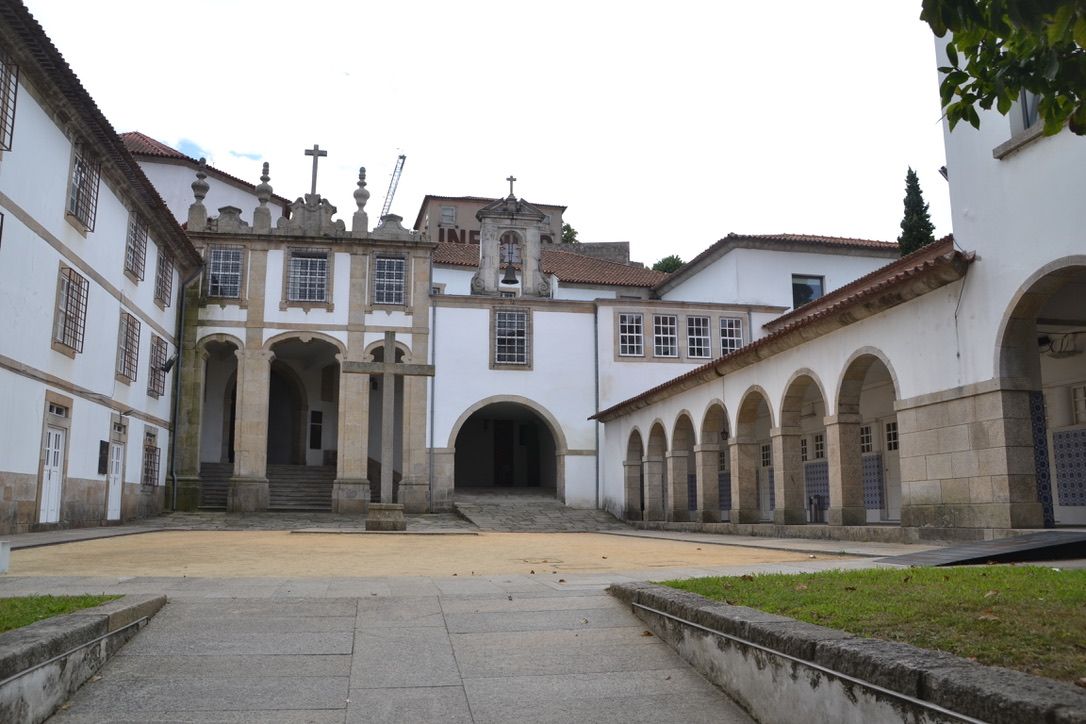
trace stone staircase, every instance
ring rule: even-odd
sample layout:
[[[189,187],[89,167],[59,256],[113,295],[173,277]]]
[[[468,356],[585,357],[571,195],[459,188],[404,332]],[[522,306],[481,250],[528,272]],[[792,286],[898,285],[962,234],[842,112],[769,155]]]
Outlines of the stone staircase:
[[[336,466],[268,465],[267,470],[270,496],[269,511],[330,511],[332,507],[332,489],[336,474]]]
[[[200,470],[200,478],[201,482],[200,491],[199,508],[205,510],[225,510],[230,479],[233,473],[233,463],[201,463]]]

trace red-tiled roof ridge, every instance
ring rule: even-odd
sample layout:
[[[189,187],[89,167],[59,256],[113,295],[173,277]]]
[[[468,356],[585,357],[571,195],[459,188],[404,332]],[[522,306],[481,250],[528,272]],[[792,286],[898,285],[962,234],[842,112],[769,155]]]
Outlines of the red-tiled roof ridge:
[[[194,166],[198,165],[198,160],[193,158],[170,146],[139,131],[130,131],[119,134],[129,152],[137,156],[146,156],[186,161]],[[255,185],[221,170],[210,165],[205,165],[206,170],[212,175],[255,192]],[[272,198],[287,208],[291,202],[287,198],[273,193]]]
[[[867,282],[861,289],[849,284],[824,296],[832,302],[777,328],[769,334],[729,353],[596,413],[589,418],[606,421],[624,412],[651,404],[651,400],[671,390],[678,392],[722,376],[733,369],[738,369],[778,353],[765,348],[779,342],[786,342],[788,337],[802,328],[830,317],[836,313],[859,307],[872,298],[894,287],[899,287],[924,271],[933,270],[938,266],[949,267],[956,279],[964,276],[967,268],[975,259],[975,252],[963,252],[954,248],[953,237],[949,236],[897,260],[866,276]],[[875,310],[866,315],[855,316],[842,324],[843,327],[882,310]],[[795,344],[791,344],[778,351],[795,347],[809,339],[800,336]],[[943,284],[920,291],[915,297],[931,291]],[[903,299],[884,308],[891,307],[909,300]]]
[[[428,201],[433,200],[462,201],[486,203],[492,203],[501,199],[498,197],[484,197],[467,195],[465,196],[450,196],[430,194],[426,194],[422,202],[413,228],[419,231],[423,215],[424,210]],[[533,206],[565,210],[568,206],[530,202]]]
[[[674,284],[693,272],[705,261],[722,251],[727,246],[739,246],[744,241],[756,243],[808,244],[828,248],[869,250],[877,251],[882,255],[898,250],[897,242],[891,242],[845,237],[790,233],[768,234],[744,234],[729,232],[726,236],[718,240],[670,275],[660,284]],[[659,288],[653,290],[661,292]]]
[[[564,284],[589,284],[619,286],[651,287],[662,279],[666,274],[641,267],[637,267],[553,248],[544,248],[542,254],[543,273],[556,275]],[[479,245],[438,242],[433,255],[433,263],[456,266],[475,267],[479,262]]]

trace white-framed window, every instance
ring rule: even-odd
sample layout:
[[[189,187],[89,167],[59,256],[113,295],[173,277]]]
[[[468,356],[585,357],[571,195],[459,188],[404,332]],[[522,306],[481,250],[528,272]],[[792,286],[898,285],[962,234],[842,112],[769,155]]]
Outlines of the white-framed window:
[[[619,313],[619,356],[644,356],[643,317],[642,313]]]
[[[896,451],[899,449],[898,426],[896,421],[891,421],[886,423],[885,430],[886,451]]]
[[[171,302],[174,271],[174,266],[172,261],[160,245],[159,249],[156,273],[154,299],[156,303],[163,307],[169,307]]]
[[[678,357],[677,320],[676,315],[662,315],[658,314],[653,316],[654,357]]]
[[[824,277],[810,275],[792,274],[793,308],[797,308],[805,304],[820,298],[824,295]]]
[[[141,325],[137,318],[126,312],[121,312],[120,317],[118,340],[117,374],[131,382],[137,379],[139,349]]]
[[[1072,407],[1074,424],[1086,424],[1086,385],[1079,385],[1071,388],[1072,402]]]
[[[772,463],[771,444],[762,444],[760,448],[760,459],[761,467],[766,468],[770,467]]]
[[[440,207],[440,224],[447,225],[455,225],[457,221],[457,210],[455,206],[443,206]]]
[[[239,246],[213,246],[208,249],[207,270],[207,293],[208,297],[231,298],[240,298],[241,292],[243,249]]]
[[[129,217],[127,231],[125,253],[124,270],[137,279],[143,281],[145,272],[145,261],[148,238],[148,227],[141,217],[135,212],[130,212]]]
[[[739,349],[743,344],[743,324],[740,318],[722,317],[720,320],[720,330],[721,354],[724,355]]]
[[[499,366],[510,365],[528,365],[530,361],[529,352],[529,310],[509,308],[494,310],[494,353],[493,360],[494,364]]]
[[[56,313],[53,338],[55,343],[72,353],[79,353],[83,351],[83,345],[89,286],[88,280],[69,267],[62,266],[59,273]]]
[[[816,433],[813,437],[813,455],[815,460],[825,458],[825,437],[823,433]]]
[[[143,452],[143,461],[141,479],[141,484],[145,486],[155,486],[159,478],[160,460],[160,449],[157,444],[157,434],[154,432],[145,432]]]
[[[49,414],[62,418],[68,418],[68,408],[51,401],[48,404],[48,410]]]
[[[164,368],[167,360],[167,342],[163,339],[152,333],[149,360],[147,394],[153,397],[158,397],[165,393],[165,382],[166,372]]]
[[[12,147],[19,68],[4,50],[0,48],[0,151],[10,151]]]
[[[690,358],[709,358],[711,349],[710,320],[709,316],[687,316],[687,353]]]
[[[809,458],[808,445],[808,441],[806,437],[801,437],[799,443],[800,441],[800,452],[801,462],[807,462]]]
[[[287,286],[287,298],[289,302],[314,302],[323,303],[327,301],[328,261],[328,251],[319,249],[296,249],[290,251]]]
[[[88,231],[94,231],[100,176],[100,162],[94,157],[80,144],[74,144],[73,150],[72,170],[69,185],[68,199],[66,209],[68,214],[73,217]]]
[[[377,256],[375,260],[374,287],[374,303],[382,305],[405,305],[405,293],[406,261],[403,257],[385,256]]]
[[[859,429],[860,443],[860,449],[861,453],[869,453],[873,452],[873,444],[872,425],[861,425]]]

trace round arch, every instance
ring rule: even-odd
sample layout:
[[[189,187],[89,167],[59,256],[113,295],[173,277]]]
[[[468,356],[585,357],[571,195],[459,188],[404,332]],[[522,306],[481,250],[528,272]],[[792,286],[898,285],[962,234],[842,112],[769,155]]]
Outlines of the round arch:
[[[201,337],[196,341],[195,348],[198,350],[205,350],[207,345],[213,343],[234,345],[238,350],[243,350],[245,347],[241,339],[233,335],[225,333],[213,333],[208,335]]]
[[[715,398],[707,404],[702,416],[702,421],[699,432],[698,443],[703,445],[708,444],[721,444],[729,435],[731,429],[726,406],[719,398]]]
[[[816,373],[808,368],[801,368],[793,373],[784,386],[778,417],[781,427],[798,424],[800,413],[800,409],[810,386],[814,387],[827,409],[829,404],[822,381]]]
[[[646,457],[657,458],[662,459],[667,450],[669,449],[665,425],[660,418],[656,418],[650,426],[649,435],[647,440],[645,453]]]
[[[758,401],[763,402],[768,410],[770,428],[775,427],[774,412],[769,395],[761,385],[751,385],[742,395],[736,416],[736,427],[753,423],[758,411]]]
[[[367,345],[364,349],[365,359],[372,361],[374,358],[374,353],[379,350],[383,350],[384,344],[384,340],[377,340]],[[409,359],[411,352],[410,348],[402,341],[396,340],[394,344],[397,351],[402,353],[404,362]]]
[[[892,383],[894,399],[900,399],[900,386],[897,374],[887,355],[881,349],[871,346],[864,346],[855,351],[845,362],[838,380],[836,394],[834,400],[834,414],[858,413],[859,394],[865,377],[873,364],[877,361],[886,369]]]
[[[691,449],[697,443],[696,432],[696,427],[693,422],[694,418],[687,409],[682,409],[676,414],[671,427],[671,434],[669,445],[670,449],[677,449],[680,445],[684,449]],[[682,425],[685,419],[686,426]],[[680,438],[680,430],[682,435]]]
[[[456,440],[463,426],[472,415],[485,407],[498,403],[514,403],[524,406],[539,416],[546,424],[555,442],[557,454],[562,455],[567,454],[568,448],[565,437],[560,424],[549,410],[530,399],[519,395],[495,395],[479,401],[467,408],[458,418],[452,427],[448,441],[448,449],[455,449]]]
[[[643,467],[643,460],[645,452],[644,443],[640,430],[635,426],[629,433],[626,448],[626,456],[624,462],[624,474],[625,512],[627,520],[642,520],[644,516],[645,497]]]
[[[339,354],[346,354],[346,346],[341,340],[321,332],[301,331],[288,331],[273,336],[266,340],[262,345],[262,349],[269,352],[275,345],[285,341],[295,339],[305,343],[315,340],[322,341],[334,346]]]

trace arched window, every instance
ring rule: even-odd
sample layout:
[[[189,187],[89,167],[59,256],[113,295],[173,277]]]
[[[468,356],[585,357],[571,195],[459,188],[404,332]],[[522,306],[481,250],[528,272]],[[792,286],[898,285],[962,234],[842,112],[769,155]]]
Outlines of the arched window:
[[[516,231],[507,231],[500,237],[500,259],[502,266],[511,262],[514,264],[520,264],[522,260],[521,245],[521,237]]]

